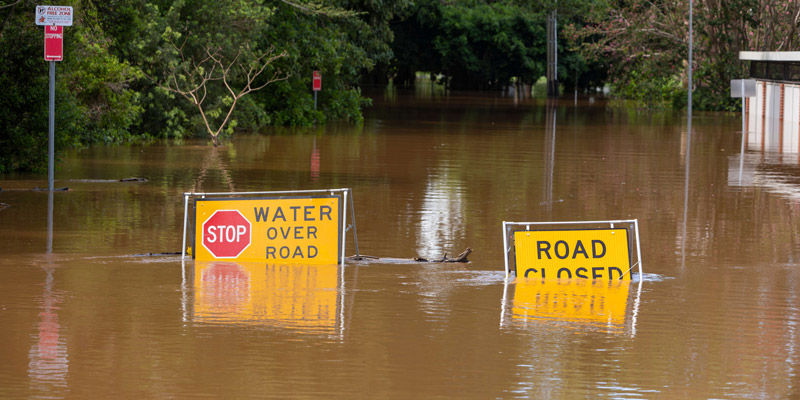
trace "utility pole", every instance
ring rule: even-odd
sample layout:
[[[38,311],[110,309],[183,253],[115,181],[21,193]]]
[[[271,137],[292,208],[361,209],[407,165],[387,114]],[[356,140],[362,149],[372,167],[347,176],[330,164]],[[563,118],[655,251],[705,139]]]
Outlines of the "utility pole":
[[[557,70],[558,66],[557,53],[558,49],[557,40],[557,11],[555,10],[550,11],[547,18],[547,24],[546,28],[547,32],[547,66],[546,70],[547,86],[547,93],[548,97],[558,97],[558,75]]]

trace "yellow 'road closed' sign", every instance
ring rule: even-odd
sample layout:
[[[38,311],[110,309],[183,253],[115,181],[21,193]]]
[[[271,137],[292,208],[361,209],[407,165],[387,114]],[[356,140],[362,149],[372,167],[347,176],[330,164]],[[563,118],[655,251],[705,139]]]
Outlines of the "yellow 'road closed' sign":
[[[627,229],[617,229],[613,229],[514,231],[514,240],[516,255],[516,273],[518,277],[553,279],[584,278],[589,279],[617,279],[630,280],[629,272],[630,264],[628,234]]]
[[[320,264],[338,264],[341,231],[339,197],[335,196],[319,197],[243,199],[197,199],[195,203],[195,259],[202,261],[223,260],[252,262]]]

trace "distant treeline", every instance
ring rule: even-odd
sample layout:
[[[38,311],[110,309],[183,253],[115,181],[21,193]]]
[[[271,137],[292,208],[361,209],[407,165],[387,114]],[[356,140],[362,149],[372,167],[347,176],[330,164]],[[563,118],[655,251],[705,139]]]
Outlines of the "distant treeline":
[[[428,71],[451,90],[498,90],[516,83],[535,83],[545,72],[545,25],[548,12],[557,9],[559,32],[559,79],[565,90],[610,86],[613,94],[653,107],[685,107],[688,63],[688,0],[668,2],[591,0],[394,0],[75,0],[50,2],[74,7],[74,26],[64,28],[65,57],[57,66],[57,150],[94,143],[117,143],[162,138],[207,137],[216,130],[221,138],[239,130],[255,131],[265,125],[307,125],[333,120],[359,121],[370,100],[361,96],[361,83],[413,84],[417,71]],[[34,24],[35,3],[25,0],[0,0],[0,171],[41,171],[46,164],[48,68],[42,57],[43,28]],[[751,0],[698,0],[694,2],[695,109],[722,110],[737,107],[728,95],[728,79],[745,76],[745,66],[738,61],[738,50],[795,50],[800,3]],[[321,70],[323,84],[315,111],[311,89],[312,70]]]

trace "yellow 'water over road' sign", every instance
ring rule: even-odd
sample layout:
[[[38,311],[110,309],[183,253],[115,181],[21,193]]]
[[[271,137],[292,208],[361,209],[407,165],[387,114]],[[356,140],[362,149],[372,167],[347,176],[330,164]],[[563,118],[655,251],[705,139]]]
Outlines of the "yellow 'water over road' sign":
[[[195,205],[195,258],[201,261],[224,260],[252,262],[320,264],[337,264],[341,232],[339,196],[323,196],[321,197],[243,199],[197,199]]]

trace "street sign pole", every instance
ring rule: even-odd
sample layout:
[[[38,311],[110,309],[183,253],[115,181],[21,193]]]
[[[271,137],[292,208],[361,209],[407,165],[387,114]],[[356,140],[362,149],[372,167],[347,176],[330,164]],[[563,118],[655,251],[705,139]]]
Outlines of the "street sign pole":
[[[747,98],[756,96],[756,82],[752,79],[745,79],[737,80],[731,80],[731,98],[742,98],[742,137],[740,157],[740,167],[739,182],[741,185],[741,181],[743,172],[743,164],[745,152],[745,145],[748,135],[746,123],[746,110],[745,103]]]
[[[314,70],[312,76],[312,89],[314,93],[314,109],[316,112],[317,106],[317,94],[321,89],[321,76],[320,71],[316,70]]]
[[[44,26],[44,59],[50,63],[49,68],[49,119],[48,142],[48,189],[51,194],[54,190],[54,125],[55,103],[55,61],[61,61],[63,58],[63,26],[72,26],[74,10],[71,6],[61,6],[37,5],[35,9],[35,24],[38,26]]]
[[[49,133],[48,154],[49,158],[48,163],[48,190],[53,193],[54,189],[54,124],[55,102],[55,61],[50,61],[49,72]]]
[[[739,184],[741,184],[743,169],[743,163],[745,152],[745,141],[747,138],[747,134],[745,120],[745,103],[746,99],[745,94],[745,81],[744,79],[741,80],[742,106],[742,137],[740,157],[740,165]]]

